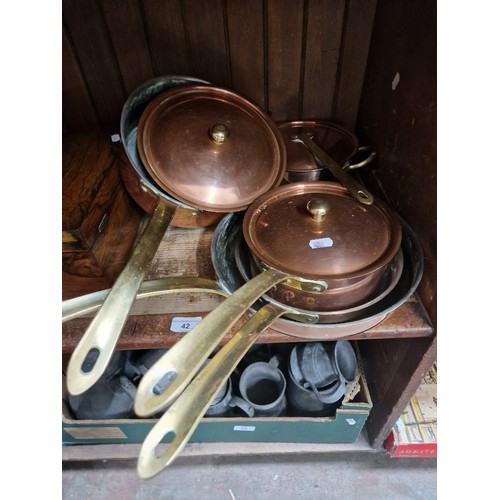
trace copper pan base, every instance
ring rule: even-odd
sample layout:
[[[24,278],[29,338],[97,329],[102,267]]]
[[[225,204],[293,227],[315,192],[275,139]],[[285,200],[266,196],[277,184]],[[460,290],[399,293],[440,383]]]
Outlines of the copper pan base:
[[[357,317],[348,321],[333,323],[303,324],[292,320],[281,318],[273,323],[271,329],[290,336],[320,341],[334,340],[363,332],[375,326],[381,322],[392,312],[404,303],[416,290],[422,277],[423,269],[423,253],[419,242],[414,232],[403,219],[399,218],[402,228],[402,238],[401,247],[404,262],[401,277],[391,292],[382,299],[368,307]],[[232,293],[247,282],[238,269],[235,256],[236,243],[241,234],[242,220],[243,214],[228,214],[222,220],[216,229],[212,243],[212,262],[218,278],[219,284],[226,292]],[[252,313],[264,306],[267,302],[263,299],[252,306]]]

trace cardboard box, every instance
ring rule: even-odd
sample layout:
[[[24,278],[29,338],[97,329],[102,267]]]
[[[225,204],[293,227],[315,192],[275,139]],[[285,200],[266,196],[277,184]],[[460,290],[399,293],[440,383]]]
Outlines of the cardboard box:
[[[435,364],[424,379],[384,443],[384,447],[392,457],[437,457],[437,364]]]
[[[310,417],[234,418],[203,418],[191,438],[189,442],[270,442],[335,443],[353,443],[358,437],[372,408],[372,403],[356,346],[358,357],[359,374],[355,382],[349,385],[341,404],[333,416],[314,418]],[[62,430],[62,442],[67,445],[78,444],[142,443],[157,419],[77,420],[73,419],[63,399]]]

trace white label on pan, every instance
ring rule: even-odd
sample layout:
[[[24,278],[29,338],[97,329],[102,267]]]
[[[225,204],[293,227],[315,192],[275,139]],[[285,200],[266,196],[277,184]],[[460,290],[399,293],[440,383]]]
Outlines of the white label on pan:
[[[203,317],[174,317],[171,322],[170,331],[177,333],[184,333],[188,332],[192,329],[199,323],[200,323]]]
[[[351,418],[347,418],[346,421],[350,426],[351,424],[351,426],[356,424],[356,420]]]
[[[309,246],[313,249],[324,248],[333,246],[333,241],[331,238],[327,237],[327,238],[314,239],[309,241]]]
[[[235,425],[233,428],[234,431],[242,431],[251,432],[255,431],[256,426],[247,426]]]

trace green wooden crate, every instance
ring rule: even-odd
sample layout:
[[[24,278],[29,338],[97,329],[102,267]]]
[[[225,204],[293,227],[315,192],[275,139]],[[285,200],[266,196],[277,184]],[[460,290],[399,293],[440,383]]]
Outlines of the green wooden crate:
[[[336,411],[334,416],[322,417],[213,418],[203,418],[188,442],[297,442],[306,443],[352,443],[357,439],[372,408],[372,402],[358,353],[359,377],[359,390],[355,395],[346,394],[341,405]],[[63,401],[62,428],[62,442],[67,445],[78,444],[142,443],[157,419],[76,420],[72,419],[65,403]]]

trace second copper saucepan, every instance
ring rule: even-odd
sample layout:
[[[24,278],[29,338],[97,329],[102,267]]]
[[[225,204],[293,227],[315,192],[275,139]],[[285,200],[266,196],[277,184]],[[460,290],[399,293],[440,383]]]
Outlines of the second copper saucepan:
[[[275,298],[289,310],[281,313],[308,323],[319,321],[318,312],[345,309],[370,301],[378,291],[380,282],[399,249],[401,240],[401,227],[397,217],[380,199],[369,205],[358,203],[344,187],[332,182],[311,182],[281,186],[256,199],[246,211],[243,221],[244,238],[262,272],[239,288],[181,340],[174,345],[145,375],[138,389],[135,405],[136,414],[143,416],[153,414],[170,403],[181,393],[206,358],[239,318],[265,293]]]
[[[313,153],[302,144],[295,142],[292,138],[300,134],[309,134],[314,138],[314,142],[345,171],[351,171],[369,165],[374,159],[376,155],[374,148],[370,146],[360,146],[357,136],[338,124],[325,120],[300,120],[279,122],[278,127],[283,137],[285,143],[287,159],[287,164],[284,178],[284,182],[302,182],[324,180],[333,180],[330,171],[316,159]]]
[[[137,131],[136,145],[142,162],[148,174],[144,176],[144,185],[149,189],[153,178],[155,188],[162,195],[157,197],[157,205],[128,262],[113,286],[108,296],[73,353],[68,365],[67,380],[69,393],[76,395],[85,392],[100,378],[108,363],[144,276],[171,221],[178,209],[188,207],[218,213],[226,213],[244,210],[260,195],[280,184],[285,171],[286,157],[284,142],[274,122],[257,106],[233,91],[215,86],[186,84],[168,88],[152,99],[141,114]],[[85,361],[91,352],[98,355],[94,365],[84,372]]]

